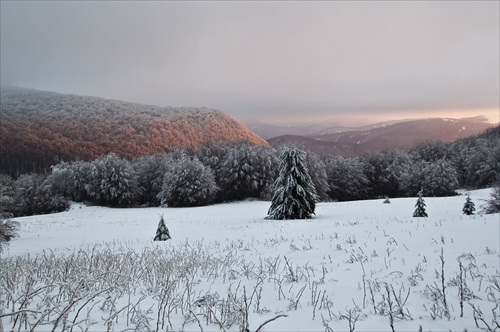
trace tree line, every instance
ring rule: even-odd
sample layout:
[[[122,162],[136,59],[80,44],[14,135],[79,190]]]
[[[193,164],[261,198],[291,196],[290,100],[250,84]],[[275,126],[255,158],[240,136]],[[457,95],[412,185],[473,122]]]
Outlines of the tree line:
[[[92,161],[61,162],[53,166],[50,173],[37,173],[23,174],[16,179],[4,174],[0,176],[0,195],[10,198],[2,208],[16,216],[56,212],[67,209],[70,201],[113,207],[156,206],[184,207],[247,199],[271,199],[274,192],[273,184],[278,174],[278,150],[242,142],[229,145],[213,143],[203,145],[196,149],[179,149],[167,154],[156,154],[128,160],[111,153]],[[416,196],[422,188],[425,196],[443,196],[454,195],[457,188],[471,189],[488,187],[500,182],[500,127],[496,127],[478,136],[446,144],[439,141],[425,142],[408,151],[388,151],[349,158],[338,156],[320,156],[310,152],[306,153],[306,164],[320,201],[343,201],[390,197]]]

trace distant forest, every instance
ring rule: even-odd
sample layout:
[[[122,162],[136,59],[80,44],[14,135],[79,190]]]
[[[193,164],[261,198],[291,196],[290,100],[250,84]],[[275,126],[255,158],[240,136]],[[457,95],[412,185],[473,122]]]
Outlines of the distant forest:
[[[114,100],[54,93],[21,88],[2,88],[1,100],[0,147],[1,164],[0,171],[16,177],[22,173],[49,171],[50,166],[62,161],[92,160],[111,152],[128,159],[159,153],[167,153],[179,148],[193,149],[205,143],[216,141],[223,144],[242,141],[268,146],[266,142],[239,122],[218,110],[203,108],[183,108],[161,107],[137,104]]]

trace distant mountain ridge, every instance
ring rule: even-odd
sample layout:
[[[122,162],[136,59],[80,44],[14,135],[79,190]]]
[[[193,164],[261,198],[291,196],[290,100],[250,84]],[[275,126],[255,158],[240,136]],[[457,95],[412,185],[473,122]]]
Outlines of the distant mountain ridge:
[[[274,124],[250,122],[246,124],[248,128],[261,137],[267,140],[273,138],[286,135],[306,136],[306,137],[326,134],[347,132],[350,131],[356,131],[367,130],[378,127],[390,125],[395,123],[407,121],[408,120],[392,120],[379,123],[371,124],[357,127],[337,125],[328,121],[320,123],[308,123],[288,125],[280,124]]]
[[[101,98],[54,93],[22,88],[2,88],[1,94],[0,153],[2,160],[0,172],[8,169],[10,173],[17,171],[23,172],[32,169],[32,164],[48,166],[60,160],[94,159],[104,154],[112,152],[122,157],[131,158],[151,154],[168,152],[176,148],[195,148],[200,145],[211,142],[219,142],[224,144],[241,141],[268,146],[267,142],[236,120],[221,111],[207,108],[179,108],[151,106]]]
[[[327,129],[318,134],[309,136],[291,135],[285,135],[268,139],[270,145],[276,147],[282,145],[293,144],[320,154],[334,154],[349,157],[360,155],[364,153],[384,151],[390,149],[409,149],[420,143],[431,140],[440,140],[444,142],[448,142],[478,134],[489,128],[497,126],[498,124],[486,123],[484,116],[459,119],[436,118],[404,121],[390,124],[377,124],[368,129],[347,131]]]

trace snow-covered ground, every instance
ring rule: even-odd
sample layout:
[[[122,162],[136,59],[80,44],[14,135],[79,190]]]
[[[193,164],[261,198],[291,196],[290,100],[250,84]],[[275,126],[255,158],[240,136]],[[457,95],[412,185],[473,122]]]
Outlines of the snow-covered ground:
[[[4,330],[30,329],[36,323],[35,330],[67,329],[96,331],[134,329],[204,331],[239,331],[241,327],[263,331],[399,331],[469,331],[497,328],[500,320],[500,218],[499,214],[464,216],[462,212],[465,195],[444,198],[425,198],[428,218],[412,218],[416,198],[392,199],[390,205],[378,200],[318,204],[315,218],[308,220],[276,221],[264,219],[271,202],[248,201],[193,208],[158,208],[116,209],[72,204],[69,211],[56,214],[16,218],[21,224],[20,237],[12,242],[1,260],[0,312]],[[173,239],[165,242],[152,242],[161,214]],[[478,210],[491,191],[487,189],[470,192]]]

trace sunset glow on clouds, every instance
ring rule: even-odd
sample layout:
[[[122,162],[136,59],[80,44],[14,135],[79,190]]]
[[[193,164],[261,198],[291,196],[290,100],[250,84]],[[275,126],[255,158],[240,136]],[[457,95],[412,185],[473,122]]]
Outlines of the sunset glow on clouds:
[[[370,2],[138,2],[7,2],[1,1],[1,83],[65,93],[96,96],[162,106],[206,106],[220,109],[240,120],[294,122],[315,119],[335,119],[339,122],[368,122],[421,117],[466,117],[484,115],[492,122],[499,122],[500,84],[500,3],[496,1]]]

